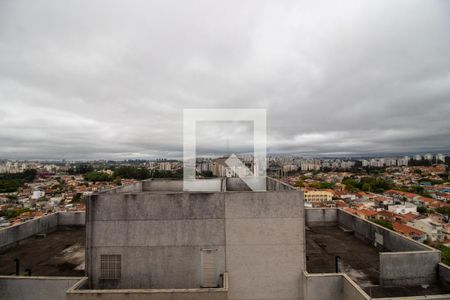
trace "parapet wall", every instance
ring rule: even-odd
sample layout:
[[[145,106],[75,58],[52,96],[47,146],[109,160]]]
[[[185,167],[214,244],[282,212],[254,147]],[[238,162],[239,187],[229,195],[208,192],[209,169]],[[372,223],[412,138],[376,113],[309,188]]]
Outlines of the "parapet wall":
[[[382,247],[382,249],[390,252],[411,251],[423,251],[432,250],[434,249],[401,235],[391,230],[389,230],[379,225],[343,211],[337,209],[338,223],[341,226],[347,229],[353,230],[356,237],[370,244]]]
[[[85,217],[86,216],[85,212],[79,211],[81,212],[61,212],[57,213],[58,219],[58,226],[85,226],[86,222]]]
[[[439,263],[438,268],[438,278],[440,282],[445,288],[450,289],[450,267],[442,263]]]
[[[368,221],[339,209],[318,209],[305,209],[306,226],[339,226],[353,233],[355,237],[383,251],[379,253],[380,257],[380,283],[384,286],[406,286],[435,283],[438,279],[437,272],[441,257],[441,253],[437,250],[406,237],[372,222]],[[444,277],[450,276],[450,272],[447,268],[441,267],[441,280],[445,281]]]
[[[175,179],[149,179],[129,185],[118,187],[96,193],[97,194],[134,193],[145,192],[183,192],[184,186],[183,180]],[[216,177],[218,178],[200,179],[196,179],[193,183],[194,189],[192,190],[198,192],[205,191],[223,192],[236,191],[252,191],[241,178],[235,177]],[[296,190],[296,188],[273,178],[267,177],[265,178],[267,191],[289,191]],[[199,187],[198,191],[195,187]]]
[[[337,226],[338,224],[338,210],[334,208],[305,208],[305,221],[307,226]]]
[[[4,276],[0,276],[0,299],[15,300],[33,299],[34,300],[66,300],[66,290],[73,286],[77,282],[82,278],[76,277],[44,277]]]
[[[436,283],[437,279],[436,273],[438,264],[440,263],[440,251],[416,251],[414,252],[388,252],[380,253],[380,282],[382,286],[407,286],[427,284],[431,284]]]
[[[305,271],[303,280],[304,288],[304,300],[367,300],[371,299],[361,288],[346,275],[342,273],[318,274],[310,274]]]
[[[59,213],[54,213],[37,218],[9,227],[0,230],[0,253],[15,245],[18,242],[34,235],[42,233],[48,233],[56,230],[58,226],[85,226],[85,212],[57,212]]]
[[[86,288],[88,285],[88,278],[83,278],[70,288],[67,290],[65,299],[70,300],[95,300],[99,299],[118,300],[145,300],[149,299],[154,300],[182,300],[203,299],[228,300],[228,294],[227,273],[224,273],[224,280],[222,288],[175,289],[116,289],[112,290],[104,289],[91,290]]]

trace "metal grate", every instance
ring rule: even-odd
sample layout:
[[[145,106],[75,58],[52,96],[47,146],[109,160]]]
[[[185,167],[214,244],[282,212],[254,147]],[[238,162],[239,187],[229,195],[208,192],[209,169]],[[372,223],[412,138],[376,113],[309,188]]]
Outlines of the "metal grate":
[[[121,255],[100,255],[101,267],[100,265],[101,271],[100,279],[113,279],[115,280],[120,279],[121,275]]]

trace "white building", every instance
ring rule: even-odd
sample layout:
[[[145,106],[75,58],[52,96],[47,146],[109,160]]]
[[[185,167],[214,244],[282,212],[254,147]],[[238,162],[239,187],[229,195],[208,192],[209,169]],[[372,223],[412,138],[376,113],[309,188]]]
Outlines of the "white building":
[[[398,214],[405,214],[409,213],[418,214],[417,211],[417,206],[413,204],[407,203],[404,205],[389,205],[388,207],[388,211]]]
[[[45,192],[44,191],[36,190],[32,192],[31,199],[33,200],[37,200],[45,196]]]

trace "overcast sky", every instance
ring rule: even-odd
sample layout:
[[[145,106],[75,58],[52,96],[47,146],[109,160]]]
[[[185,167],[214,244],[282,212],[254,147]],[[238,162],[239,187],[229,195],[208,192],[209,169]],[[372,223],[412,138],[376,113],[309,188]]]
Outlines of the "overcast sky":
[[[344,154],[384,152],[446,151],[450,149],[450,1],[417,0],[327,1],[124,1],[120,4],[110,1],[26,1],[4,0],[0,2],[0,158],[35,159],[73,159],[179,157],[182,149],[182,113],[184,108],[267,108],[268,151],[273,152],[295,152],[320,154]],[[245,132],[252,126],[235,124],[224,128],[210,123],[209,139],[201,146],[211,152],[216,139],[251,136]]]

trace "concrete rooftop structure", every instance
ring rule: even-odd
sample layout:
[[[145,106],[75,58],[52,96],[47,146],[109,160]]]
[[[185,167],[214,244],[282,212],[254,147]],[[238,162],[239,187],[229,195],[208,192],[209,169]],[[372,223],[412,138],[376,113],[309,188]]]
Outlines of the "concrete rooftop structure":
[[[305,300],[356,299],[450,299],[449,267],[440,262],[440,251],[408,238],[376,224],[365,220],[339,209],[318,208],[305,210],[305,224],[307,268],[305,275]],[[319,289],[324,285],[329,285],[329,289]]]
[[[219,178],[204,183],[217,188],[218,192],[182,192],[182,181],[164,180],[151,180],[95,194],[88,200],[86,220],[83,213],[62,213],[54,214],[6,229],[0,230],[0,249],[7,266],[3,266],[6,276],[0,276],[0,299],[61,299],[76,300],[113,299],[149,299],[158,300],[219,299],[250,300],[268,299],[327,300],[450,299],[450,268],[440,262],[441,252],[385,228],[338,209],[304,209],[302,193],[276,180],[267,179],[267,192],[253,192],[238,178]],[[67,231],[56,230],[69,225],[83,226],[86,222],[86,277],[62,277],[61,269],[53,262],[79,242],[84,228]],[[11,276],[11,253],[18,253],[24,262],[34,255],[32,266],[39,274],[52,276]],[[27,250],[42,246],[42,252]]]
[[[87,283],[84,290],[116,290],[143,289],[190,290],[195,294],[202,288],[209,288],[214,297],[230,299],[300,299],[302,294],[302,286],[299,279],[305,269],[304,256],[304,219],[302,193],[276,180],[267,179],[267,192],[253,192],[238,178],[222,178],[204,181],[215,186],[219,192],[182,192],[182,181],[166,180],[151,180],[127,187],[93,195],[87,202]],[[69,295],[74,299],[84,299],[85,294],[78,294],[74,291]],[[224,290],[224,279],[228,275],[228,288]]]

